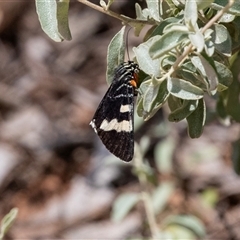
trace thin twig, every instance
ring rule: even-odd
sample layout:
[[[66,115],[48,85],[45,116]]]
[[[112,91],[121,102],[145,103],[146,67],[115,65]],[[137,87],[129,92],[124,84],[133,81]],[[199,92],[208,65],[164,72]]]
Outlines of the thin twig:
[[[216,21],[217,23],[217,20],[221,18],[224,13],[227,12],[230,7],[234,4],[234,0],[229,0],[227,5],[216,14],[201,30],[203,34],[207,29],[209,29]]]
[[[133,19],[123,15],[120,15],[108,9],[105,9],[98,5],[92,3],[87,0],[77,0],[80,2],[98,11],[108,15],[117,19],[121,21],[125,24],[143,24],[152,25],[156,24],[155,22],[148,20],[149,21],[143,20]]]
[[[151,197],[149,193],[145,191],[144,190],[141,194],[145,209],[146,214],[147,216],[148,222],[152,237],[152,239],[154,239],[158,238],[160,234],[159,231],[156,221],[155,216],[152,205],[152,201]]]
[[[155,239],[160,236],[159,228],[158,227],[154,212],[152,200],[151,196],[148,190],[148,182],[146,174],[144,171],[144,164],[141,152],[137,144],[136,143],[135,148],[134,166],[137,172],[137,177],[138,177],[141,189],[141,195],[145,210],[152,238],[153,239]]]

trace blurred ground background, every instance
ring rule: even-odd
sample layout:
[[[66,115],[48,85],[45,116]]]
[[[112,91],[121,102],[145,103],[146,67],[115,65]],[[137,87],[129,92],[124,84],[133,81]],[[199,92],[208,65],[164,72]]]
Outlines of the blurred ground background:
[[[119,239],[147,237],[149,233],[143,206],[139,204],[123,221],[116,223],[109,219],[114,200],[121,192],[139,192],[139,184],[137,178],[131,170],[131,164],[124,164],[119,160],[107,165],[103,163],[108,154],[89,125],[91,118],[107,88],[105,76],[107,47],[111,39],[121,28],[121,22],[88,8],[77,2],[72,2],[70,6],[70,24],[73,40],[69,42],[55,43],[44,34],[38,21],[34,1],[1,1],[0,6],[0,220],[13,207],[19,208],[19,213],[16,221],[5,239]],[[149,136],[151,143],[145,155],[149,164],[155,171],[155,177],[160,182],[164,180],[164,175],[157,171],[154,159],[156,146],[166,138],[174,140],[173,163],[170,176],[166,176],[176,185],[174,191],[167,203],[165,211],[158,218],[160,227],[162,217],[171,214],[193,214],[204,222],[207,232],[207,239],[240,239],[240,233],[240,179],[231,168],[232,143],[239,138],[239,125],[235,124],[225,128],[214,117],[214,101],[209,98],[208,105],[210,112],[207,126],[202,137],[194,141],[187,137],[186,123],[171,124],[166,120],[167,108],[157,114],[149,121],[140,127],[136,133],[136,140],[139,141],[144,136]],[[134,1],[118,1],[113,6],[114,11],[130,16],[134,16]],[[210,192],[216,196],[213,206],[204,205],[204,197]],[[129,34],[129,49],[143,40],[135,38]],[[163,126],[166,132],[162,135],[162,128],[158,126]]]

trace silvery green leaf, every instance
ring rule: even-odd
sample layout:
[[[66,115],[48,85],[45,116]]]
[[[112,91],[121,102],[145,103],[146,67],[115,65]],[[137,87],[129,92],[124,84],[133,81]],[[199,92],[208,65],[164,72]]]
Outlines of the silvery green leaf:
[[[181,78],[192,83],[194,85],[201,88],[203,91],[207,91],[206,83],[202,81],[202,77],[198,72],[196,69],[196,67],[189,61],[188,61],[184,63],[181,68],[177,70],[179,78]]]
[[[168,105],[170,109],[172,112],[182,107],[183,101],[185,101],[181,99],[174,96],[170,94],[167,101],[168,101]]]
[[[149,112],[150,112],[153,107],[152,104],[153,106],[154,101],[156,98],[158,94],[159,90],[160,84],[153,84],[153,81],[151,81],[147,89],[144,94],[143,99],[143,107],[144,111]]]
[[[142,10],[141,6],[137,3],[136,2],[135,7],[136,15],[137,19],[142,20],[147,20],[148,16],[149,18],[149,13],[148,9],[144,9]]]
[[[115,201],[113,205],[112,213],[111,218],[114,221],[121,221],[130,211],[136,204],[140,199],[140,197],[138,193],[124,193],[126,194],[121,194]]]
[[[149,48],[155,40],[155,39],[159,37],[160,36],[156,36],[149,39],[149,40],[141,44],[137,47],[133,48],[133,50],[136,56],[136,58],[141,70],[142,70],[147,74],[151,76],[160,77],[161,74],[160,69],[160,60],[158,59],[153,60],[150,56],[149,53]]]
[[[169,174],[169,175],[174,171],[173,162],[173,156],[176,145],[175,139],[174,139],[171,137],[167,137],[158,142],[154,150],[154,157],[155,161],[158,171],[162,174]]]
[[[174,191],[174,186],[172,182],[164,182],[154,190],[152,198],[153,207],[155,215],[159,214],[164,208],[167,204],[168,201],[172,195]]]
[[[13,223],[16,218],[18,213],[18,209],[17,208],[13,208],[8,214],[4,216],[1,222],[0,235],[0,240],[2,240],[4,236],[7,232]]]
[[[219,82],[218,87],[218,91],[223,91],[227,89],[232,83],[233,79],[233,75],[231,71],[223,64],[216,61],[214,61],[215,67],[216,67],[216,71],[218,75]]]
[[[163,30],[163,34],[165,34],[169,32],[175,32],[173,31],[184,32],[189,33],[189,29],[184,25],[180,23],[169,23],[168,26],[167,24]]]
[[[195,111],[198,105],[198,100],[184,100],[182,106],[175,110],[170,113],[168,117],[168,120],[172,122],[178,122],[184,119],[190,115],[193,111]]]
[[[104,0],[100,0],[100,6],[104,8],[105,9],[107,9],[107,5],[105,1]]]
[[[209,92],[210,92],[213,94],[215,94],[217,89],[218,83],[218,78],[217,74],[215,70],[207,60],[201,55],[197,56],[195,56],[190,59],[199,72],[203,77],[203,78],[207,79],[206,86]]]
[[[115,69],[118,65],[124,61],[124,48],[125,46],[124,42],[124,38],[125,26],[123,26],[121,30],[114,36],[110,43],[108,47],[107,58],[107,72],[106,74],[107,82],[109,85],[111,84]]]
[[[206,54],[210,57],[212,57],[214,53],[215,49],[214,44],[211,40],[206,40],[205,43],[204,47]]]
[[[167,82],[167,88],[169,92],[170,93],[175,96],[182,99],[192,100],[196,100],[202,98],[204,94],[203,90],[189,82],[182,79],[177,78],[173,78],[169,77]]]
[[[179,31],[175,30],[173,31],[169,31],[163,35],[161,36],[155,36],[154,41],[152,41],[152,43],[149,49],[149,53],[152,58],[155,59],[159,58],[164,55],[168,53],[173,49],[179,45],[185,40],[187,39],[188,33],[189,32],[180,30]]]
[[[176,17],[170,17],[166,19],[165,19],[159,23],[160,24],[156,27],[155,28],[151,35],[151,37],[158,35],[162,35],[166,26],[173,23],[177,23],[181,21],[183,19],[180,19]]]
[[[184,227],[194,233],[196,238],[202,239],[205,237],[206,233],[204,225],[197,217],[190,215],[174,215],[167,217],[163,222],[162,224],[167,227],[168,226],[180,226]],[[175,236],[177,237],[173,239],[187,239],[185,238],[176,238],[179,236]]]
[[[220,24],[215,24],[213,27],[212,40],[217,51],[218,51],[224,55],[228,57],[232,56],[231,55],[232,47],[232,43],[231,38],[226,27],[224,25]]]
[[[41,26],[44,32],[52,39],[57,42],[60,42],[64,40],[71,40],[71,35],[68,24],[68,18],[69,0],[64,0],[60,1],[54,0],[35,0],[36,4],[36,8]]]
[[[232,14],[226,13],[224,13],[218,22],[221,23],[221,22],[226,23],[232,22],[235,18],[236,17]]]
[[[196,1],[188,0],[186,0],[186,2],[184,12],[184,17],[185,23],[189,30],[190,31],[195,32],[195,26],[197,23],[198,15],[197,10],[197,6]]]
[[[149,13],[152,18],[157,21],[160,22],[161,19],[160,14],[160,7],[161,1],[157,0],[146,0],[148,11],[149,9]]]
[[[206,118],[206,108],[205,104],[204,99],[199,99],[199,102],[197,107],[195,111],[194,111],[187,117],[188,127],[188,133],[191,138],[196,138],[200,137],[203,131],[204,126]]]
[[[205,44],[204,37],[202,33],[199,29],[196,23],[195,28],[195,32],[193,33],[189,33],[189,35],[188,35],[191,42],[193,46],[195,46],[197,50],[199,53],[202,52]]]
[[[149,119],[160,109],[167,99],[169,94],[167,90],[166,83],[166,81],[157,84],[153,84],[153,78],[142,83],[140,87],[140,91],[144,92],[143,96],[139,95],[137,103],[137,109],[138,115],[143,117],[145,121]]]

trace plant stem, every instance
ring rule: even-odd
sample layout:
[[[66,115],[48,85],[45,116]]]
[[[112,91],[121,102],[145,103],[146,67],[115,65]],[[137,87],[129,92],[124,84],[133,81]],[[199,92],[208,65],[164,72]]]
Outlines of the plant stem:
[[[148,190],[148,182],[146,174],[144,171],[144,164],[141,152],[139,147],[136,143],[135,146],[135,150],[134,166],[137,172],[137,177],[138,177],[141,189],[141,195],[145,210],[152,238],[153,239],[159,238],[160,233],[159,232],[158,227],[155,216],[151,196]]]
[[[80,2],[98,11],[108,15],[117,19],[123,22],[125,25],[130,24],[145,24],[152,25],[156,24],[155,22],[148,20],[150,21],[143,20],[133,19],[123,15],[120,15],[108,9],[105,9],[102,7],[92,3],[87,0],[77,0]]]
[[[143,190],[141,194],[145,209],[148,222],[152,237],[152,239],[155,239],[160,236],[159,232],[155,217],[154,212],[152,206],[152,201],[151,197],[149,193]]]
[[[213,25],[217,20],[221,18],[224,13],[227,12],[228,9],[234,4],[234,0],[229,0],[227,5],[216,14],[202,29],[201,32],[203,33]]]

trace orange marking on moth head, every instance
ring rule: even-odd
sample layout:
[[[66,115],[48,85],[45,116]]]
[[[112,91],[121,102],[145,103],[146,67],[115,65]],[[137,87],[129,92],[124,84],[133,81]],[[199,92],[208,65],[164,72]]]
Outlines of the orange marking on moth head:
[[[138,78],[138,74],[136,73],[133,74],[133,79],[130,80],[130,83],[133,87],[137,88]]]
[[[130,84],[134,87],[137,88],[137,84],[135,79],[131,79],[133,80],[130,80]]]
[[[138,74],[136,73],[133,74],[135,82],[138,83]]]

